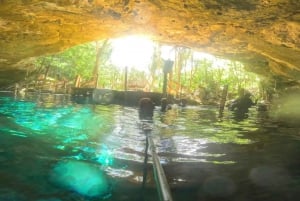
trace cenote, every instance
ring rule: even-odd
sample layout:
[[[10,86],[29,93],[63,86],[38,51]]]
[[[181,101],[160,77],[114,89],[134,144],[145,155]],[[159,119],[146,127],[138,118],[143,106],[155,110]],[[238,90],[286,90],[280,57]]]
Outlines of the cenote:
[[[148,172],[146,186],[142,190],[143,167],[145,144],[145,135],[140,127],[137,108],[117,105],[99,105],[77,104],[69,100],[68,96],[43,94],[21,98],[2,94],[0,98],[0,179],[0,201],[72,201],[76,200],[85,201],[105,200],[110,201],[159,200],[152,172],[152,162],[150,154],[147,168]],[[270,120],[267,114],[252,107],[246,119],[235,119],[232,113],[226,109],[222,118],[218,118],[218,108],[213,106],[188,106],[184,108],[178,107],[163,113],[156,107],[154,111],[152,136],[175,201],[249,200],[254,201],[295,201],[300,195],[300,138],[299,127],[281,125]]]

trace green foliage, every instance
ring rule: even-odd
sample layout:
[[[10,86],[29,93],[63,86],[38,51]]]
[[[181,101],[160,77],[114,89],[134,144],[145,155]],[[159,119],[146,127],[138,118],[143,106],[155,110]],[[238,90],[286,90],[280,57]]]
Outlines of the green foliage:
[[[54,77],[58,75],[68,80],[75,80],[76,75],[80,74],[83,79],[86,80],[90,79],[92,76],[92,70],[95,64],[96,54],[95,48],[95,44],[91,43],[87,43],[73,47],[61,53],[53,55],[41,57],[37,59],[36,64],[37,67],[41,67],[45,69],[50,66],[49,76]]]
[[[243,88],[250,90],[253,93],[257,93],[256,89],[258,89],[257,76],[253,73],[245,71],[242,63],[234,61],[224,61],[223,64],[216,65],[215,63],[218,59],[214,61],[206,59],[199,60],[195,60],[193,68],[195,69],[193,74],[185,79],[191,80],[191,84],[189,88],[190,91],[195,91],[200,88],[204,90],[211,95],[209,98],[218,99],[224,86],[227,85],[229,86],[228,92],[232,97],[229,98],[234,98],[237,94],[240,89]]]
[[[196,94],[195,96],[200,98],[202,102],[206,100],[218,101],[222,92],[223,86],[228,85],[229,87],[228,92],[230,96],[229,98],[233,98],[237,96],[238,92],[241,88],[245,88],[251,92],[255,95],[258,95],[258,77],[253,73],[245,71],[243,64],[239,62],[235,61],[224,60],[216,58],[211,57],[198,57],[194,56],[194,52],[187,48],[177,48],[176,56],[175,61],[175,66],[173,69],[172,83],[180,83],[181,96],[183,94],[189,95],[192,94]],[[175,93],[178,94],[178,91]]]
[[[161,84],[162,80],[161,79],[161,75],[163,67],[163,60],[161,56],[162,52],[161,53],[161,48],[160,44],[157,43],[154,47],[154,49],[153,54],[151,59],[152,61],[149,66],[150,75],[148,78],[149,83],[149,87],[151,91],[161,91]]]
[[[176,85],[172,87],[178,95],[180,89],[180,94],[193,94],[198,91],[203,91],[198,95],[202,99],[218,99],[221,93],[223,85],[229,85],[229,93],[233,98],[242,87],[256,93],[258,88],[257,77],[255,74],[245,71],[243,64],[235,61],[222,60],[216,58],[198,57],[194,56],[195,52],[188,48],[178,47],[174,47],[175,53],[175,58],[173,70],[170,76],[171,81],[170,83]],[[98,87],[103,88],[116,89],[120,90],[124,88],[124,71],[111,63],[112,46],[109,40],[104,41],[89,43],[76,46],[58,54],[42,57],[36,60],[36,67],[42,69],[45,73],[49,67],[48,76],[56,78],[62,77],[72,82],[78,74],[84,81],[88,82],[95,78],[95,73],[98,73]],[[162,92],[163,74],[162,70],[163,66],[162,51],[160,44],[155,44],[152,58],[152,63],[149,64],[149,73],[143,72],[133,69],[129,70],[128,79],[129,84],[144,85],[146,84],[150,91]]]

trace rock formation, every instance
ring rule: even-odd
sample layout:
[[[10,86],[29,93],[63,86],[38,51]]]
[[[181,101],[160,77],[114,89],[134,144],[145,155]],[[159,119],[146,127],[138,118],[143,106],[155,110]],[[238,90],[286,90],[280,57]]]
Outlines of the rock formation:
[[[285,80],[298,82],[300,75],[300,0],[294,0],[42,0],[0,0],[0,86],[6,85],[21,79],[30,68],[29,62],[32,58],[62,51],[72,46],[91,41],[134,34],[142,34],[162,43],[190,47],[196,50],[213,54],[222,58],[234,59],[243,62],[248,69],[254,72],[268,76],[277,76]]]

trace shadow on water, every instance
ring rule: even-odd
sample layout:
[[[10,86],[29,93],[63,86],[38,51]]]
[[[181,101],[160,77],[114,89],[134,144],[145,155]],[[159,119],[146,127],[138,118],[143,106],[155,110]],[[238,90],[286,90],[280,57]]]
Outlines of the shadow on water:
[[[70,200],[92,201],[97,200],[120,201],[140,200],[140,192],[142,183],[145,142],[145,137],[139,126],[138,112],[135,108],[112,105],[80,105],[70,102],[67,97],[45,96],[36,97],[27,97],[23,99],[4,96],[0,98],[0,200],[26,200],[49,201]],[[153,137],[175,201],[254,200],[263,201],[296,200],[300,195],[300,136],[299,127],[284,127],[271,120],[266,113],[258,113],[255,109],[251,109],[247,115],[237,119],[232,112],[225,111],[222,118],[218,118],[218,108],[205,106],[197,107],[188,106],[184,108],[174,108],[165,112],[160,112],[159,108],[155,108],[153,120]],[[144,200],[158,200],[154,179],[152,175],[151,156],[149,156],[148,171]]]

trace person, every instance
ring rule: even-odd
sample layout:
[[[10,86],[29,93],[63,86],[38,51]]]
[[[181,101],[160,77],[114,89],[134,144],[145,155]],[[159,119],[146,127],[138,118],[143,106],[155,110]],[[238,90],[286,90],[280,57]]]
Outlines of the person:
[[[142,120],[152,120],[154,109],[155,105],[154,104],[150,98],[141,98],[139,101],[139,118]]]
[[[234,111],[240,114],[244,114],[248,112],[250,107],[254,106],[256,103],[252,101],[251,97],[251,93],[249,92],[244,92],[241,96],[234,101],[233,102],[229,107],[230,110],[233,111]]]
[[[167,98],[162,98],[161,101],[161,110],[162,112],[166,112],[166,111],[171,109],[172,107],[169,103],[169,102]]]
[[[186,107],[187,103],[187,99],[183,98],[181,99],[180,100],[179,106],[184,107]]]
[[[250,97],[251,97],[251,93],[247,92],[243,93],[242,92],[239,98],[238,98],[230,104],[229,108],[232,112],[233,110],[233,118],[237,121],[241,121],[247,118],[248,118],[248,114],[249,108],[256,104],[257,103],[254,103]]]

